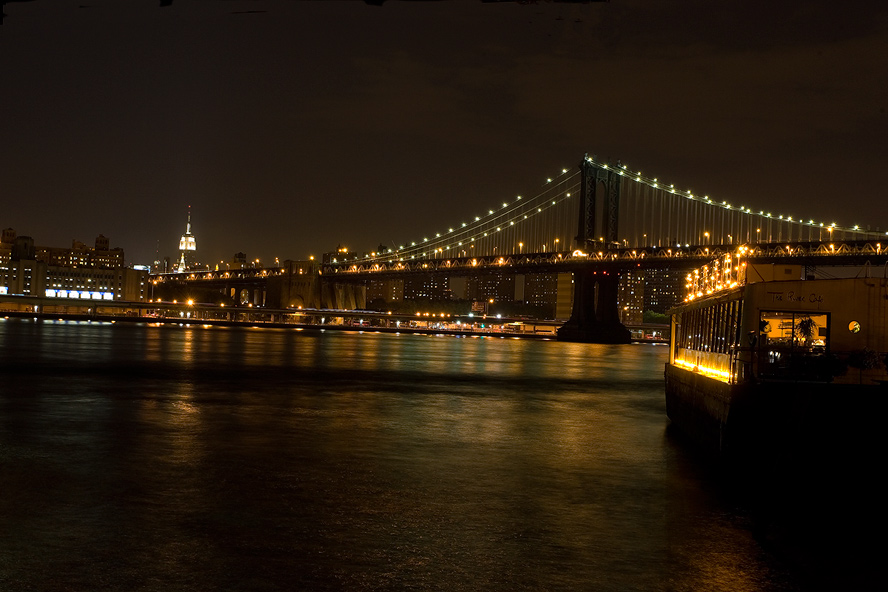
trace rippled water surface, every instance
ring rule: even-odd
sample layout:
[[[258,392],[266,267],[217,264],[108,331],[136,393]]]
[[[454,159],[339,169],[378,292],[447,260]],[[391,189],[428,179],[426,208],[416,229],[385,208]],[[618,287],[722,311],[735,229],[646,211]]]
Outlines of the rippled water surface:
[[[0,319],[0,590],[803,590],[818,574],[802,557],[757,535],[748,511],[711,478],[706,465],[668,434],[663,394],[665,347],[585,345],[519,340],[255,329],[65,323]]]

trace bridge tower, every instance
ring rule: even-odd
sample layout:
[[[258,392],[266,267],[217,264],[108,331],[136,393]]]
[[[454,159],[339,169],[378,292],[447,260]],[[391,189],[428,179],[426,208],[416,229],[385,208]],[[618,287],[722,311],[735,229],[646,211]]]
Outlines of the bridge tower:
[[[620,322],[617,298],[620,273],[616,272],[598,272],[587,268],[574,273],[574,297],[571,317],[557,332],[558,340],[597,343],[629,343],[631,335],[628,329]],[[618,246],[618,224],[621,175],[611,167],[605,168],[595,164],[585,156],[580,166],[581,180],[578,232],[576,238],[576,248],[588,253],[607,252],[609,248]]]
[[[579,205],[578,232],[576,238],[576,248],[588,252],[595,252],[604,250],[618,243],[618,223],[621,175],[611,167],[603,168],[585,157],[580,165],[581,175],[581,185]]]

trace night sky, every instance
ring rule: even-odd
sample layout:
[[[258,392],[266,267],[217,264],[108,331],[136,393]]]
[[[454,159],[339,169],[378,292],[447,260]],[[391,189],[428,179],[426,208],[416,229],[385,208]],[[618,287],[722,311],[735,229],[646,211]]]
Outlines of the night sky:
[[[33,237],[39,246],[69,246],[74,238],[90,244],[100,232],[126,251],[127,263],[150,263],[156,254],[174,256],[190,204],[201,262],[214,263],[242,250],[251,258],[303,259],[343,244],[359,251],[415,240],[467,219],[517,194],[531,194],[551,175],[576,166],[585,153],[616,159],[663,181],[739,205],[831,223],[888,228],[885,182],[888,144],[888,3],[803,0],[613,0],[608,3],[483,3],[479,0],[420,2],[390,0],[378,7],[361,2],[178,0],[160,9],[158,0],[37,0],[5,3],[0,36],[0,225]]]

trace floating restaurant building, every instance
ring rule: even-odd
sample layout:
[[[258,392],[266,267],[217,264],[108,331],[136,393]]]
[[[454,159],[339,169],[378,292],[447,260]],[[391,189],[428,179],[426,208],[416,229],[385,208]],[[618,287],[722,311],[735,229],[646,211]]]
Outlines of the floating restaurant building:
[[[673,424],[707,447],[722,452],[769,441],[782,421],[798,423],[791,409],[812,409],[813,400],[822,407],[816,412],[828,416],[840,397],[877,389],[888,382],[885,365],[888,348],[888,278],[802,279],[803,267],[796,265],[754,265],[745,263],[743,248],[735,254],[728,255],[687,276],[688,297],[683,305],[672,311],[670,355],[665,371],[667,412]]]

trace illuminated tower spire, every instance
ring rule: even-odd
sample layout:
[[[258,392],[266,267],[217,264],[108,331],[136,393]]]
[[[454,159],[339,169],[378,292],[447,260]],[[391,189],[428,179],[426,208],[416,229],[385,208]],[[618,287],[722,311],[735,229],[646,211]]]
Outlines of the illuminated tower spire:
[[[183,273],[189,269],[194,263],[194,257],[196,253],[196,241],[191,228],[191,213],[189,204],[188,209],[186,228],[186,232],[182,236],[180,240],[179,249],[180,254],[179,261],[176,267],[177,273]]]

